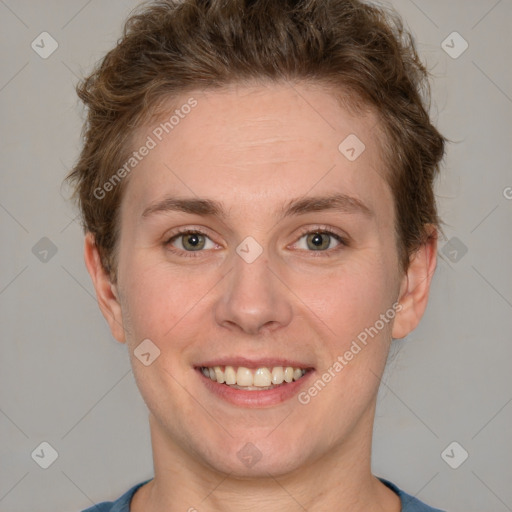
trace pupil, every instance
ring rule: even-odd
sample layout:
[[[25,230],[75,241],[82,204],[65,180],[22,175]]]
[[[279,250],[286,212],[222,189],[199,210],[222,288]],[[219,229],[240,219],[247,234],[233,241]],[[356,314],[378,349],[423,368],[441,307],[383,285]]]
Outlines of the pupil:
[[[308,236],[308,243],[311,243],[315,248],[320,249],[327,249],[329,246],[329,242],[328,238],[322,238],[329,235],[317,232]]]
[[[201,249],[204,244],[204,241],[202,241],[202,235],[195,233],[190,233],[192,234],[187,234],[183,239],[183,245],[187,248],[191,250]]]

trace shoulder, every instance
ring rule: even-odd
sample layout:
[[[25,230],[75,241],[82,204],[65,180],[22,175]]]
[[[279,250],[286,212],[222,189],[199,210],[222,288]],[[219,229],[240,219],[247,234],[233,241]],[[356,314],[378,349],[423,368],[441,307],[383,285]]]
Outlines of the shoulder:
[[[133,496],[138,489],[145,484],[151,480],[147,480],[138,484],[134,486],[125,493],[115,501],[105,502],[99,503],[87,509],[81,512],[130,512],[130,503]]]
[[[399,497],[401,501],[402,505],[401,512],[444,512],[439,509],[434,508],[427,505],[419,500],[413,496],[408,494],[400,489],[394,484],[384,479],[380,478],[378,479],[396,493]]]

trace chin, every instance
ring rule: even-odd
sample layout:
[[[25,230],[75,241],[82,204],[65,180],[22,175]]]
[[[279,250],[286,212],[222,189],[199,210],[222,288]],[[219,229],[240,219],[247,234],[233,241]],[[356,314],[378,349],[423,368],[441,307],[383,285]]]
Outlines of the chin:
[[[212,448],[203,453],[203,460],[216,471],[227,474],[234,478],[245,479],[280,477],[292,473],[307,463],[309,450],[306,443],[297,441],[292,444],[284,435],[281,439],[265,437],[258,439],[251,437],[255,441],[250,441],[251,436],[247,436],[243,439],[231,439],[227,444]]]

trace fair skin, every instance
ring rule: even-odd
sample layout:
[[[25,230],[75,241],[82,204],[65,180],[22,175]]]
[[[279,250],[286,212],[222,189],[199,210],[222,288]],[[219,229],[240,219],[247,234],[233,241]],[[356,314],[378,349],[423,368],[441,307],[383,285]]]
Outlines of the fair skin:
[[[113,284],[103,269],[91,234],[86,237],[85,258],[101,308],[117,341],[128,344],[136,382],[149,409],[155,477],[133,496],[131,511],[182,511],[219,512],[268,510],[272,512],[341,510],[400,512],[400,499],[371,474],[370,457],[376,397],[392,337],[403,338],[416,327],[425,310],[436,261],[435,237],[415,252],[406,274],[399,271],[394,224],[393,196],[386,182],[374,114],[349,113],[325,89],[303,84],[230,86],[220,90],[195,91],[174,102],[172,110],[193,96],[199,104],[131,171],[121,206],[117,282]],[[234,389],[203,376],[199,367],[220,364],[243,365],[252,369],[290,364],[308,370],[301,379],[270,390]],[[352,342],[396,303],[401,309],[308,404],[298,399],[349,349]],[[277,213],[292,199],[330,196],[336,193],[356,198],[368,208],[320,209],[282,216]],[[178,211],[155,205],[171,195],[175,198],[206,198],[220,202],[226,216]],[[349,161],[337,148],[349,134],[356,134],[367,148],[355,161]],[[160,349],[160,356],[147,367],[134,356],[134,349],[147,338]],[[250,235],[264,251],[250,264],[236,252],[237,246]],[[260,456],[254,465],[243,460],[240,451]],[[176,228],[195,230],[196,235],[176,236]],[[155,126],[138,130],[141,144]],[[326,228],[348,241],[346,246],[327,233]]]

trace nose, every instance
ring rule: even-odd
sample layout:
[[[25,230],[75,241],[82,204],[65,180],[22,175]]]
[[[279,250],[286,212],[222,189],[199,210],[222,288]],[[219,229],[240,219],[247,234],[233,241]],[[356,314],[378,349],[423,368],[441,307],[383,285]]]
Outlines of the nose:
[[[236,254],[234,258],[234,266],[225,278],[219,299],[215,306],[215,317],[218,324],[231,329],[238,329],[248,334],[257,334],[265,330],[272,331],[289,324],[292,318],[292,306],[287,296],[287,288],[280,279],[276,276],[276,272],[269,267],[268,260],[262,255],[249,264]]]

